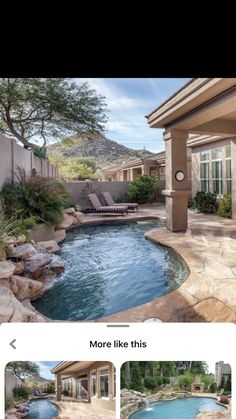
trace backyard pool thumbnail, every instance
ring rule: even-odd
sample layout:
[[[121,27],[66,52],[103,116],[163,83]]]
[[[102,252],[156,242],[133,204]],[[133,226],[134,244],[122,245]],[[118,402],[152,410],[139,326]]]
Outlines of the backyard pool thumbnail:
[[[229,364],[222,361],[215,362],[211,361],[152,361],[146,361],[138,362],[133,360],[122,365],[121,370],[121,414],[120,419],[194,419],[220,418],[231,419],[231,368]]]
[[[102,419],[115,419],[116,379],[116,370],[113,364],[107,361],[38,361],[34,362],[30,361],[14,361],[7,364],[5,368],[5,419],[23,418],[30,419],[50,419],[64,417],[71,419],[85,418]]]

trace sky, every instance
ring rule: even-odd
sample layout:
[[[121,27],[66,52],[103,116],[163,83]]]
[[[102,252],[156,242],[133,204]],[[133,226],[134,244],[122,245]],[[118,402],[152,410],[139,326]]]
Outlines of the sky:
[[[60,361],[38,361],[35,363],[39,366],[40,370],[39,375],[44,378],[49,379],[53,379],[56,377],[52,374],[51,374],[50,370],[56,366]]]
[[[51,374],[50,370],[61,361],[39,361],[35,363],[37,363],[40,369],[40,371],[39,375],[44,378],[48,379],[52,379],[56,378]],[[206,361],[206,362],[208,366],[209,373],[213,373],[214,375],[215,369],[215,363],[219,361],[213,360],[209,360],[211,361]]]
[[[105,127],[105,136],[110,139],[122,144],[128,147],[136,149],[145,148],[153,152],[158,152],[164,150],[164,143],[162,137],[163,130],[149,127],[145,117],[161,104],[186,83],[191,79],[184,78],[79,78],[81,79],[74,79],[78,82],[88,82],[90,87],[96,90],[97,93],[105,97],[105,102],[107,103],[108,115],[108,121]]]

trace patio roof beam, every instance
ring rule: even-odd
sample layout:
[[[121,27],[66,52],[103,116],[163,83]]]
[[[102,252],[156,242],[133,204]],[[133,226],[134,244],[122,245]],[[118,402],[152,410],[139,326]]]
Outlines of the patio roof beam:
[[[214,99],[212,99],[208,102],[197,109],[195,109],[190,112],[177,120],[171,122],[170,127],[182,130],[194,132],[194,128],[220,118],[227,117],[234,110],[236,110],[236,89],[235,87],[229,91],[225,92]]]
[[[204,124],[202,124],[193,129],[192,132],[200,134],[217,135],[222,135],[235,136],[236,134],[236,121],[232,120],[224,119],[217,119],[211,121]]]

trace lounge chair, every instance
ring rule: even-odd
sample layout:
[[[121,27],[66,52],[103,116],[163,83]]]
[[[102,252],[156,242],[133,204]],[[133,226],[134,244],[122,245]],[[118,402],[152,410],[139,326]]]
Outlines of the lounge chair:
[[[105,201],[108,206],[118,206],[116,205],[127,206],[128,208],[128,210],[133,210],[131,211],[137,210],[138,212],[138,203],[121,203],[117,204],[113,199],[112,194],[111,196],[110,192],[105,192],[102,194]]]
[[[88,198],[92,207],[93,207],[95,213],[105,213],[122,214],[123,216],[128,213],[128,206],[121,205],[107,206],[102,206],[102,205],[97,196],[95,193],[91,193],[93,194],[88,194]]]

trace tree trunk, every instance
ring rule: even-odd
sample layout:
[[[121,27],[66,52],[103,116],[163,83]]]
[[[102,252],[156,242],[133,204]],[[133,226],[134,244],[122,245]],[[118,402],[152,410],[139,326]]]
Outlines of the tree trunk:
[[[130,366],[130,362],[126,362],[125,365],[125,378],[127,383],[130,383],[131,381]]]

